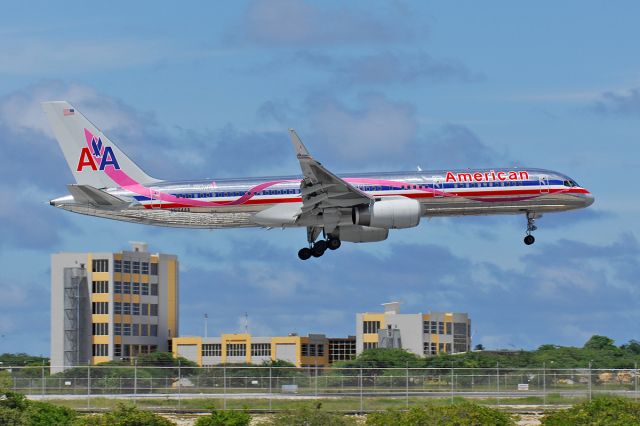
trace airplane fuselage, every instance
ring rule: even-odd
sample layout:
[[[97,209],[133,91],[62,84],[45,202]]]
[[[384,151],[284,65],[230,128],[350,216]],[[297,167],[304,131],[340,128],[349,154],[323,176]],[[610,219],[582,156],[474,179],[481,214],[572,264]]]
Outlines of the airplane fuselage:
[[[525,168],[501,168],[493,169],[421,171],[338,175],[344,180],[375,199],[398,196],[418,200],[422,216],[446,216],[535,213],[539,214],[563,211],[586,207],[593,202],[593,197],[588,191],[564,174],[548,170]],[[108,208],[76,202],[71,195],[50,201],[53,206],[78,213],[132,222],[172,227],[211,228],[265,226],[254,220],[254,214],[271,207],[284,204],[302,205],[300,176],[229,179],[212,179],[176,182],[164,181],[150,185],[105,189],[108,193],[131,202],[124,208]],[[307,226],[308,224],[282,224],[280,226]]]

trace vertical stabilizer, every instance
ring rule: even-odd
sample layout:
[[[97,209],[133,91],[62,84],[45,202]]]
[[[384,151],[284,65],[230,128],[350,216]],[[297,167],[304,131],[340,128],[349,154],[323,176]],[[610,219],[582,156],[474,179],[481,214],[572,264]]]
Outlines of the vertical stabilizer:
[[[159,181],[148,175],[131,160],[91,122],[67,101],[42,102],[43,107],[55,136],[77,183],[81,185],[88,185],[98,188],[104,188],[135,184],[149,184]]]

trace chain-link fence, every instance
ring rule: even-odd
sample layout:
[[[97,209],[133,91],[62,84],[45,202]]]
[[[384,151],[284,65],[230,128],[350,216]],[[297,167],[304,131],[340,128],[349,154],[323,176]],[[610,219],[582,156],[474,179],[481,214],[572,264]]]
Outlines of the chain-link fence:
[[[123,399],[151,408],[183,409],[228,408],[248,408],[254,410],[278,410],[308,399],[322,399],[324,405],[339,411],[363,412],[393,407],[400,408],[423,402],[428,398],[435,398],[445,402],[459,397],[470,398],[487,404],[526,405],[568,404],[604,393],[612,393],[638,399],[640,395],[638,369],[562,369],[532,368],[524,369],[484,368],[313,368],[215,366],[217,367],[154,367],[126,366],[78,366],[50,376],[48,367],[3,367],[0,373],[0,387],[23,393],[34,399],[43,398],[76,407],[98,408],[110,406]]]

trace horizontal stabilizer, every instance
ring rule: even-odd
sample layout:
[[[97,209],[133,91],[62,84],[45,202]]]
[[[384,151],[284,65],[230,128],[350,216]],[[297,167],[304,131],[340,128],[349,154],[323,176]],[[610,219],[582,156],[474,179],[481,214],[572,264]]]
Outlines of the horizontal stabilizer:
[[[88,204],[100,207],[114,207],[123,206],[129,204],[128,202],[106,192],[89,185],[84,185],[73,184],[68,185],[68,189],[76,202],[83,204]]]

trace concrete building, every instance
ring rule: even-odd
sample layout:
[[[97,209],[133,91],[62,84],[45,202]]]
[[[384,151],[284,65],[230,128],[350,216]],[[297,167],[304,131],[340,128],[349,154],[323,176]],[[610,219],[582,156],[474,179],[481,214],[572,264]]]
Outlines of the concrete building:
[[[245,333],[240,334],[224,334],[219,337],[183,337],[173,338],[172,347],[175,356],[180,356],[195,362],[201,366],[209,366],[228,363],[240,363],[261,364],[266,361],[284,360],[291,363],[298,367],[324,367],[336,360],[352,359],[355,355],[355,337],[334,339],[326,337],[322,334],[310,334],[306,336],[293,335],[274,337],[258,337]]]
[[[357,313],[356,318],[356,351],[359,355],[363,350],[373,348],[403,348],[417,355],[426,356],[436,355],[441,352],[450,353],[468,352],[471,348],[471,322],[467,313],[452,313],[438,312],[407,314],[400,314],[400,302],[383,303],[384,312],[378,313]]]
[[[179,285],[177,256],[149,252],[146,243],[132,243],[132,250],[115,253],[54,253],[51,258],[51,372],[55,373],[72,366],[90,363],[95,364],[111,360],[128,359],[138,355],[156,351],[169,351],[169,339],[178,335],[178,293]]]

